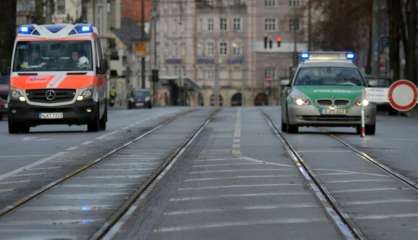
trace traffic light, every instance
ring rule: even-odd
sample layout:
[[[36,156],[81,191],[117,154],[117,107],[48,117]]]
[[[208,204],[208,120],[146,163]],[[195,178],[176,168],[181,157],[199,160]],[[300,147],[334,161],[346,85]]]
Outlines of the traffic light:
[[[282,40],[281,36],[276,36],[276,39],[277,47],[281,47],[281,44]]]
[[[152,72],[152,82],[158,82],[159,80],[159,70],[157,69],[153,69]]]

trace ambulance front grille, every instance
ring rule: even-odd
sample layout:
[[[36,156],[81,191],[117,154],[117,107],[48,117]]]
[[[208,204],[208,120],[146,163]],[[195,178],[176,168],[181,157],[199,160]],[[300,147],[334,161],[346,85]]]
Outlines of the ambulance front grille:
[[[26,94],[28,98],[31,102],[44,103],[56,103],[69,102],[73,100],[77,92],[73,89],[37,89],[35,90],[28,90],[27,89]]]

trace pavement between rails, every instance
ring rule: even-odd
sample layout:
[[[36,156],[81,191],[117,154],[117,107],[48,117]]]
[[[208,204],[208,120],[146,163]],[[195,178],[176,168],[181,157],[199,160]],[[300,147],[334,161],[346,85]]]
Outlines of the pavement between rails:
[[[0,218],[0,232],[3,237],[9,239],[33,238],[37,239],[54,238],[87,239],[100,228],[135,190],[145,183],[176,149],[184,143],[196,129],[200,127],[213,111],[200,109],[177,118],[159,127],[153,132],[133,142],[72,177],[45,191],[35,198],[27,202],[11,212]]]
[[[112,236],[104,239],[170,239],[177,240],[200,239],[241,239],[345,239],[337,229],[311,191],[295,165],[286,153],[285,149],[277,146],[282,145],[268,126],[264,118],[256,108],[245,108],[243,109],[224,109],[216,115],[196,141],[177,162],[149,195],[138,206]]]

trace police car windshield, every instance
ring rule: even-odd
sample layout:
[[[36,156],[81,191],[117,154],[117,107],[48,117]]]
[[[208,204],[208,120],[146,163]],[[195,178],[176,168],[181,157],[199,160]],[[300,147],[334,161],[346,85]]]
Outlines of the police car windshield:
[[[17,43],[13,68],[15,72],[59,71],[88,71],[93,69],[92,52],[92,46],[91,41],[22,41]]]
[[[363,79],[360,73],[356,68],[338,67],[306,67],[299,70],[294,85],[301,86],[313,85],[314,86],[363,86]]]

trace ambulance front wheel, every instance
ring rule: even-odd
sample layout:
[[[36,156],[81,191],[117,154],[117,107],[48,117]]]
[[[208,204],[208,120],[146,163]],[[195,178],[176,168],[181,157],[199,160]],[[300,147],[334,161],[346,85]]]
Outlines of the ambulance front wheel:
[[[8,124],[8,128],[9,134],[27,133],[29,133],[30,129],[30,127],[26,125],[22,124],[20,124],[9,121]]]

